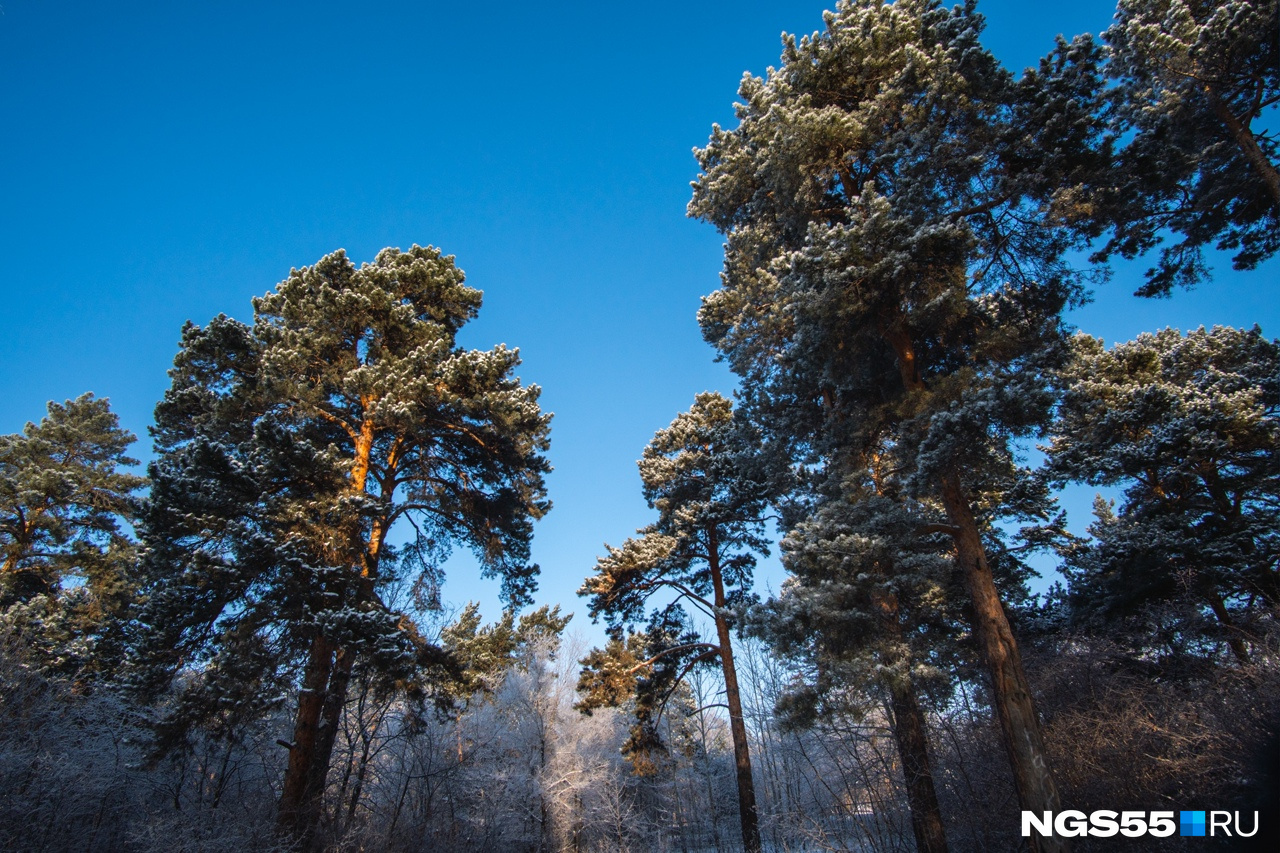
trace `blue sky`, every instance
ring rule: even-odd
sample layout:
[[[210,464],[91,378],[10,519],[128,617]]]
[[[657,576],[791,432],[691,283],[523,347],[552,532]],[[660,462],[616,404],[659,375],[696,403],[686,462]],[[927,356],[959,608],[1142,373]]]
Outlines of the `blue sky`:
[[[250,298],[340,246],[359,263],[384,247],[431,243],[452,254],[486,298],[481,315],[463,334],[467,346],[517,345],[526,359],[520,375],[544,388],[543,405],[553,413],[551,496],[557,507],[537,528],[534,557],[544,569],[539,599],[585,612],[573,594],[601,551],[649,520],[634,464],[647,440],[705,389],[732,390],[732,378],[702,341],[694,317],[699,297],[717,287],[721,239],[711,228],[683,216],[696,166],[690,149],[706,142],[712,122],[733,125],[732,105],[743,70],[761,74],[779,59],[781,31],[808,33],[822,26],[820,1],[615,4],[443,3],[83,2],[5,0],[0,8],[0,245],[7,265],[0,283],[0,432],[13,432],[43,415],[46,401],[90,392],[109,397],[126,426],[144,439],[185,319],[203,324],[220,312],[249,320]],[[1155,302],[1133,299],[1134,269],[1124,269],[1073,321],[1112,342],[1164,325],[1253,324],[1276,336],[1275,261],[1263,269]],[[1114,5],[1102,0],[1056,5],[987,0],[988,47],[1016,71],[1050,49],[1054,35],[1105,29]],[[478,597],[495,616],[497,583],[476,583],[458,562],[443,592],[454,603]]]

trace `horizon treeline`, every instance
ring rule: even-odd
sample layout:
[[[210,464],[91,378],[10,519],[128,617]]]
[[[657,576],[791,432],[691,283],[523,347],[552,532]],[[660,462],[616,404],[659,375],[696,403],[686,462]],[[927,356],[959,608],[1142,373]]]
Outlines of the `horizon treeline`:
[[[589,566],[551,568],[581,574],[589,616],[607,624],[607,643],[586,648],[559,605],[530,608],[540,568],[530,560],[533,523],[552,509],[545,484],[552,425],[510,348],[464,349],[456,337],[482,306],[453,257],[434,247],[387,248],[360,266],[338,250],[252,299],[253,319],[187,323],[151,432],[156,455],[141,478],[128,451],[136,439],[93,393],[62,403],[0,442],[0,843],[10,850],[869,851],[1181,849],[1146,813],[1223,809],[1246,815],[1214,849],[1274,849],[1280,788],[1280,343],[1255,328],[1155,329],[1109,348],[1063,318],[1106,281],[1111,258],[1150,261],[1137,295],[1165,299],[1212,277],[1204,250],[1230,252],[1235,269],[1252,270],[1280,249],[1280,190],[1275,119],[1280,96],[1276,0],[1123,0],[1108,31],[1055,42],[1037,67],[1013,76],[982,45],[983,18],[973,2],[847,0],[810,37],[785,37],[779,66],[741,83],[735,128],[712,127],[687,213],[724,235],[724,271],[697,314],[704,339],[739,379],[733,400],[706,392],[653,437],[638,464],[643,496],[657,517]],[[493,622],[442,600],[443,564],[460,547],[501,584],[504,612]],[[1091,833],[1022,836],[1021,812],[1111,812]],[[1056,497],[1069,483],[1101,487],[1086,536],[1071,533]],[[754,590],[753,569],[776,542],[787,580],[767,599]],[[1028,586],[1047,559],[1060,576],[1041,596]]]

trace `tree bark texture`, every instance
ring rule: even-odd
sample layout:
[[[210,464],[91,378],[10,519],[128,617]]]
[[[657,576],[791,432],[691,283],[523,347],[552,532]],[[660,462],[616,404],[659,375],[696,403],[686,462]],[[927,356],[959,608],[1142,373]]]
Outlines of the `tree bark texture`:
[[[712,530],[709,534],[708,562],[714,590],[715,621],[726,692],[726,702],[729,708],[731,734],[734,748],[735,767],[741,827],[744,849],[749,853],[760,853],[762,846],[747,734],[733,655],[730,628],[724,612],[727,602],[715,534]]]
[[[1039,812],[1060,810],[1060,798],[1047,760],[1040,727],[1019,650],[999,597],[970,504],[964,494],[957,474],[950,472],[942,477],[941,494],[946,512],[957,533],[953,534],[957,559],[971,599],[974,632],[988,668],[993,704],[1000,723],[1011,765],[1021,809]],[[1043,853],[1064,853],[1071,848],[1066,838],[1032,836],[1027,840],[1031,849]]]
[[[314,766],[317,754],[324,708],[333,666],[334,644],[318,633],[312,640],[298,701],[293,736],[277,814],[277,826],[281,833],[309,845],[315,827],[309,816],[318,812],[320,791],[316,790]]]
[[[312,848],[319,823],[330,762],[347,695],[354,657],[350,651],[340,648],[322,635],[313,639],[295,718],[294,735],[278,808],[277,829],[306,850]]]

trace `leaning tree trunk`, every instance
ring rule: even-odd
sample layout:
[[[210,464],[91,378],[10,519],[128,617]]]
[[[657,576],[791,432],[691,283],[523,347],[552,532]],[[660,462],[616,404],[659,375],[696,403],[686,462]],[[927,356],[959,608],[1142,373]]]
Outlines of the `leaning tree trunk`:
[[[974,631],[986,662],[991,684],[993,705],[997,713],[1014,776],[1021,809],[1039,813],[1059,810],[1060,799],[1046,756],[1040,727],[1019,650],[998,594],[970,503],[964,495],[957,475],[951,471],[942,478],[941,495],[946,513],[956,531],[953,535],[959,566],[963,574],[973,608]],[[1028,840],[1033,850],[1049,853],[1065,853],[1071,846],[1064,838],[1031,836]]]
[[[713,528],[709,533],[708,563],[714,588],[715,619],[719,649],[725,683],[726,700],[729,710],[731,734],[733,743],[741,830],[744,848],[749,853],[760,853],[762,848],[747,734],[732,649],[729,625],[724,610],[727,604],[715,532]]]
[[[962,572],[973,609],[974,631],[989,673],[993,707],[999,720],[1021,809],[1039,813],[1059,810],[1060,799],[1046,756],[1041,730],[1017,644],[998,594],[969,498],[965,493],[955,466],[945,469],[938,482],[943,508],[951,524],[958,566]],[[882,337],[895,353],[903,386],[908,395],[926,392],[911,336],[901,315],[881,321]],[[1067,838],[1031,836],[1027,844],[1038,853],[1065,853],[1071,849]]]
[[[1212,109],[1238,146],[1246,161],[1255,171],[1271,197],[1273,205],[1280,206],[1280,173],[1258,143],[1256,137],[1245,122],[1231,111],[1230,106],[1222,100],[1218,86],[1213,84],[1204,84],[1203,90]]]

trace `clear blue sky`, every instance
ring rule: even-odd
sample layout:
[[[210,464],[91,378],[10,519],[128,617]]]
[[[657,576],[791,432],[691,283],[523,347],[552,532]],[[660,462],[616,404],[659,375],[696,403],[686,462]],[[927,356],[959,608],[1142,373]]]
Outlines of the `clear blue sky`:
[[[0,8],[0,246],[7,265],[0,283],[0,432],[13,432],[43,415],[46,401],[91,392],[107,397],[147,454],[146,429],[185,319],[203,324],[220,312],[249,320],[250,298],[339,246],[362,262],[386,245],[433,244],[454,255],[486,305],[463,339],[468,346],[517,345],[524,356],[523,379],[543,386],[545,408],[554,412],[551,493],[556,509],[536,528],[535,557],[544,569],[539,599],[585,612],[573,594],[603,548],[648,521],[634,464],[647,440],[704,389],[732,390],[732,378],[701,340],[694,316],[700,296],[716,288],[721,259],[719,235],[683,216],[696,166],[690,148],[705,143],[712,123],[733,124],[732,105],[743,70],[759,74],[779,59],[781,31],[808,33],[821,26],[822,0],[624,4],[439,3],[81,2],[5,0]],[[1277,263],[1159,303],[1132,299],[1133,271],[1123,271],[1074,322],[1111,342],[1157,327],[1259,323],[1274,337]],[[1054,35],[1105,29],[1114,7],[1104,0],[1057,5],[987,0],[988,45],[1007,66],[1019,71],[1050,49]],[[479,598],[496,615],[496,584],[476,584],[459,563],[444,590],[449,601]]]

